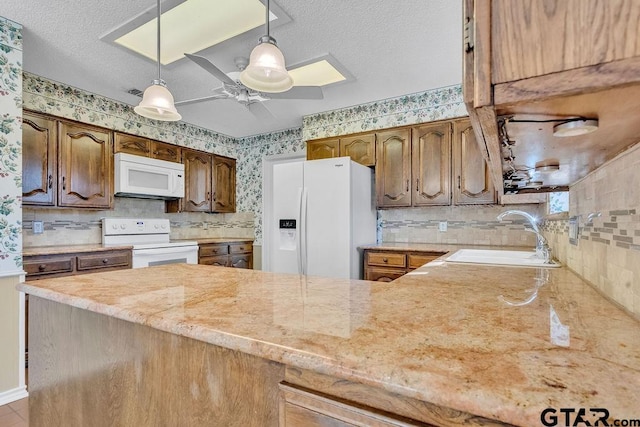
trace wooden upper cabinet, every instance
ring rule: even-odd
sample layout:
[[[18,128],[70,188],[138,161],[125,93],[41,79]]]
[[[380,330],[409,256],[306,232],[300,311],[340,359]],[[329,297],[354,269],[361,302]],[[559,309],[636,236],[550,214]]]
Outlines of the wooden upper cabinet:
[[[451,190],[450,186],[451,166],[451,123],[430,124],[414,127],[412,131],[412,168],[413,206],[451,205]]]
[[[59,122],[59,131],[58,194],[58,206],[72,207],[111,208],[113,187],[112,152],[112,132],[105,129],[75,123]]]
[[[519,0],[491,0],[491,59],[492,83],[502,83],[640,56],[640,3],[636,0],[549,0],[541,1]],[[488,0],[475,0],[479,3]]]
[[[235,212],[236,208],[235,198],[236,178],[236,163],[235,159],[219,156],[213,156],[213,167],[212,171],[213,181],[212,185],[213,197],[212,207],[214,212]]]
[[[311,141],[307,141],[307,160],[313,160],[337,157],[341,156],[340,155],[340,142],[339,138],[332,138],[330,139],[326,139]]]
[[[175,145],[153,140],[138,136],[115,132],[114,152],[121,152],[168,161],[181,163],[181,148]]]
[[[114,152],[121,152],[136,155],[147,157],[150,155],[151,149],[151,140],[142,137],[115,132]]]
[[[157,141],[151,141],[150,148],[150,157],[157,159],[173,162],[180,163],[181,161],[181,148],[175,145],[161,142]]]
[[[376,144],[376,134],[365,134],[356,136],[341,138],[339,142],[340,148],[340,156],[349,156],[354,161],[365,166],[375,166]]]
[[[376,133],[368,133],[341,137],[337,138],[329,138],[307,141],[307,160],[313,160],[349,156],[353,161],[366,166],[375,166],[376,162]]]
[[[183,210],[190,212],[211,212],[211,174],[212,156],[206,153],[194,150],[184,149],[182,154],[185,167],[185,195],[183,203]]]
[[[411,193],[410,189],[411,171],[411,150],[410,129],[405,128],[376,133],[377,161],[375,170],[377,207],[402,207],[411,206]]]
[[[57,126],[55,120],[31,113],[24,112],[22,131],[23,136],[22,147],[22,188],[24,205],[37,205],[54,206],[56,202],[57,175],[56,166],[57,140]]]
[[[467,204],[489,204],[496,203],[496,191],[491,179],[489,167],[482,153],[469,120],[454,122],[453,155],[455,188],[453,192],[454,204],[458,205]]]

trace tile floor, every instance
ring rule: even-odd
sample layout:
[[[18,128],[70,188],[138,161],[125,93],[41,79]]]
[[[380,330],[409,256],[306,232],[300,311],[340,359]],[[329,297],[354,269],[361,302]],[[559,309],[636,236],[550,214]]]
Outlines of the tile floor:
[[[28,427],[28,398],[25,398],[0,407],[0,427]]]

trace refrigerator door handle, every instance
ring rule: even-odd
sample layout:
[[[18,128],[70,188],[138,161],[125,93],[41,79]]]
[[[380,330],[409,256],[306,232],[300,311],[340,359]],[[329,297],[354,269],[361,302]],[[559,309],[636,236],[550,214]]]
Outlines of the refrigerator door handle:
[[[301,225],[300,231],[301,239],[300,255],[302,268],[302,274],[307,276],[307,267],[308,269],[307,260],[307,212],[308,192],[307,188],[303,188],[302,192],[301,203],[300,219]]]
[[[303,255],[302,250],[302,228],[303,220],[302,213],[303,193],[304,189],[302,187],[298,189],[298,196],[297,200],[298,210],[298,217],[297,242],[297,274],[303,274],[303,268],[302,259]]]

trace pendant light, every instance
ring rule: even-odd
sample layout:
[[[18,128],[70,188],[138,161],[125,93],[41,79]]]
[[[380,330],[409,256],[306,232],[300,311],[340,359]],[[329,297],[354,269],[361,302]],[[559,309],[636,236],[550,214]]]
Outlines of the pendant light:
[[[165,82],[161,79],[160,74],[161,63],[160,56],[160,29],[161,11],[160,0],[157,0],[157,58],[158,78],[153,80],[152,84],[144,91],[143,98],[139,105],[134,108],[135,113],[148,118],[163,121],[176,121],[181,119],[181,116],[174,105],[174,100],[172,95],[166,86]]]
[[[284,56],[277,46],[275,39],[270,36],[269,31],[269,17],[270,13],[269,0],[266,0],[266,34],[259,39],[259,43],[252,51],[250,55],[250,63],[240,75],[240,80],[242,84],[250,88],[261,92],[272,93],[284,92],[290,89],[293,85],[293,80],[286,69]]]

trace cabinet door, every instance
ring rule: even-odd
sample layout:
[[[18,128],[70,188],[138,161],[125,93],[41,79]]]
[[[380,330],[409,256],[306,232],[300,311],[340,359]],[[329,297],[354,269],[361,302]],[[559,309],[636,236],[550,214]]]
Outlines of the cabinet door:
[[[236,208],[235,202],[236,188],[236,160],[230,158],[218,156],[213,156],[213,182],[212,186],[213,198],[213,212],[235,212]]]
[[[109,209],[111,205],[113,184],[112,157],[112,133],[104,129],[79,124],[59,122],[58,202],[59,206],[102,208]]]
[[[252,254],[240,254],[236,255],[229,255],[229,266],[231,267],[248,269],[252,269]]]
[[[150,155],[150,147],[151,141],[145,138],[116,132],[115,134],[114,151],[116,153],[120,152],[147,157]]]
[[[190,212],[211,212],[211,155],[198,151],[185,149],[183,152],[183,162],[185,166],[185,195],[183,205],[183,210]]]
[[[333,138],[329,139],[325,139],[307,142],[307,160],[313,160],[329,158],[338,157],[340,156],[339,145],[339,138]]]
[[[55,120],[45,118],[25,112],[23,119],[22,131],[23,135],[22,150],[22,188],[24,205],[39,205],[54,206],[56,202],[56,185],[57,181],[56,168],[57,130]]]
[[[389,269],[374,267],[367,267],[365,270],[364,280],[368,280],[373,281],[390,282],[402,276],[406,273],[406,269]]]
[[[458,205],[471,204],[491,204],[496,203],[496,193],[491,179],[490,172],[486,161],[480,150],[480,146],[476,140],[474,132],[469,120],[454,122],[453,158],[455,182],[455,187],[453,192],[454,204]]]
[[[161,142],[157,141],[151,141],[150,156],[153,158],[172,162],[181,163],[181,148],[175,145]]]
[[[394,207],[411,206],[411,198],[410,185],[411,173],[410,150],[410,129],[399,129],[376,134],[376,145],[377,155],[375,176],[376,182],[377,206],[382,208],[387,207]]]
[[[363,135],[351,137],[343,138],[340,139],[340,156],[349,156],[352,160],[365,166],[375,166],[375,134],[369,134],[367,135]]]
[[[451,205],[451,189],[450,185],[451,175],[451,123],[430,124],[412,128],[412,168],[413,206]]]

